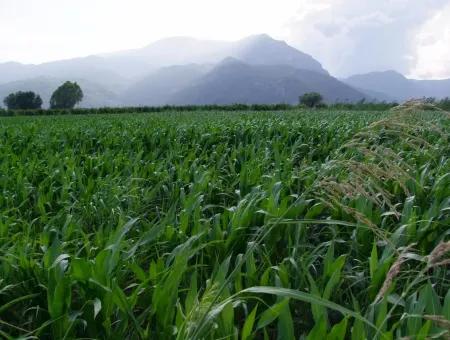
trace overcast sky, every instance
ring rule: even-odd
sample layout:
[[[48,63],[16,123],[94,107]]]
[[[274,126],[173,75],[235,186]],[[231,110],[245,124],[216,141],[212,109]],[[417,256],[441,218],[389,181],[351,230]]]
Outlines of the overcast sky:
[[[266,33],[276,38],[285,40],[297,48],[314,56],[334,75],[341,76],[377,70],[394,69],[417,78],[450,78],[450,0],[239,0],[42,0],[0,0],[0,62],[13,60],[28,63],[36,63],[144,46],[155,40],[172,36],[191,36],[199,38],[230,40],[238,39],[251,34]]]

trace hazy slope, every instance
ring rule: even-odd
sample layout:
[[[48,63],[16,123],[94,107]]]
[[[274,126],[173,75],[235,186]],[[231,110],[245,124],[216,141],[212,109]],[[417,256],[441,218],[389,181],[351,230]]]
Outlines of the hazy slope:
[[[413,80],[409,80],[419,88],[421,93],[425,96],[430,97],[443,98],[450,97],[450,79],[436,80],[417,80],[411,79]]]
[[[170,103],[170,98],[178,92],[196,81],[210,70],[212,66],[204,65],[192,64],[181,66],[173,66],[162,68],[157,71],[152,73],[133,84],[127,90],[121,94],[121,100],[124,105],[135,106],[162,106]]]
[[[417,80],[409,79],[397,72],[393,71],[387,71],[383,72],[374,72],[360,75],[356,75],[343,80],[346,83],[354,87],[370,91],[374,94],[377,92],[381,95],[388,96],[396,100],[402,101],[417,97],[430,96],[440,98],[450,96],[450,79],[444,80]]]
[[[43,106],[48,108],[50,98],[54,90],[62,84],[66,79],[62,79],[43,77],[34,78],[12,82],[0,85],[0,105],[3,105],[3,100],[8,94],[19,91],[32,91],[40,95],[44,102]],[[93,107],[116,106],[121,104],[118,98],[117,94],[106,89],[100,85],[81,79],[76,80],[81,87],[85,96],[79,107]]]
[[[0,63],[0,84],[2,84],[18,80],[29,78],[33,71],[33,65],[27,65],[19,63],[13,62],[7,62],[5,63]]]
[[[201,40],[185,37],[177,37],[160,40],[143,48],[100,55],[52,62],[36,65],[26,65],[18,63],[0,63],[0,95],[13,91],[31,89],[41,93],[45,100],[58,84],[66,80],[77,80],[82,84],[86,94],[85,106],[145,105],[231,103],[274,103],[279,102],[296,103],[300,94],[311,91],[321,92],[327,102],[344,101],[356,101],[365,97],[369,100],[402,101],[413,97],[432,96],[440,98],[450,96],[450,80],[432,80],[426,81],[409,79],[394,71],[376,72],[354,76],[340,81],[330,76],[317,60],[281,41],[276,40],[267,35],[256,35],[232,42]]]
[[[0,64],[0,84],[5,84],[9,82],[18,81],[42,77],[63,79],[67,80],[82,79],[96,83],[112,91],[120,91],[126,86],[127,80],[109,68],[107,64],[103,58],[91,56],[93,57],[80,58],[46,63],[36,65],[28,65],[17,63],[8,63]]]
[[[126,58],[131,57],[143,60],[152,65],[159,66],[180,65],[193,63],[202,64],[219,62],[225,58],[232,57],[250,64],[259,65],[289,65],[298,68],[310,70],[323,73],[328,73],[323,68],[320,63],[308,55],[290,46],[283,41],[274,40],[266,34],[252,36],[233,42],[201,40],[185,37],[177,37],[160,40],[141,49],[127,51],[106,55],[110,58]]]
[[[232,42],[201,40],[185,37],[177,37],[160,40],[143,48],[80,58],[50,62],[37,65],[28,65],[17,63],[6,63],[0,64],[0,84],[20,80],[38,77],[73,78],[89,80],[100,84],[111,90],[121,90],[129,85],[129,80],[136,80],[163,67],[196,63],[201,64],[214,64],[227,57],[231,56],[251,64],[277,65],[283,64],[324,73],[326,72],[319,63],[310,56],[301,52],[282,41],[277,41],[266,35],[256,35],[238,41]]]
[[[193,84],[173,95],[169,103],[181,105],[194,104],[224,104],[241,103],[254,104],[287,103],[294,104],[298,102],[298,97],[307,92],[316,91],[322,93],[326,102],[345,101],[354,101],[361,100],[364,95],[334,78],[322,73],[296,69],[290,66],[278,65],[250,65],[232,58],[228,58],[220,63],[211,71]]]
[[[171,37],[154,42],[142,48],[111,53],[103,55],[105,59],[114,61],[116,62],[120,60],[125,61],[130,59],[141,64],[146,63],[148,68],[155,70],[159,68],[177,65],[198,64],[215,63],[224,58],[224,55],[227,55],[231,43],[220,41],[203,40],[187,37]]]
[[[287,65],[295,68],[309,70],[321,73],[328,74],[328,72],[324,69],[320,63],[309,55],[302,52],[288,45],[286,42],[273,39],[269,36],[264,34],[249,37],[241,40],[232,45],[232,49],[227,56],[230,56],[253,65]]]

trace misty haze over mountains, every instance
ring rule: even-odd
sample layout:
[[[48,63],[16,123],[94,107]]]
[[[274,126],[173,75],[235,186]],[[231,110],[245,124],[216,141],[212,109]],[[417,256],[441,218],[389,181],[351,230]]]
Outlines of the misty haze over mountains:
[[[53,90],[66,80],[77,81],[86,95],[81,107],[120,106],[144,106],[206,104],[228,104],[239,103],[256,104],[283,103],[296,104],[301,94],[314,91],[322,94],[326,102],[353,102],[365,99],[371,101],[401,101],[414,97],[432,96],[439,98],[450,96],[450,80],[411,80],[394,71],[368,73],[339,80],[333,77],[312,57],[290,46],[284,42],[275,40],[266,35],[256,35],[235,42],[207,41],[184,37],[170,38],[158,41],[144,48],[34,65],[11,63],[0,64],[0,99],[12,92],[30,90],[40,94],[47,104]]]

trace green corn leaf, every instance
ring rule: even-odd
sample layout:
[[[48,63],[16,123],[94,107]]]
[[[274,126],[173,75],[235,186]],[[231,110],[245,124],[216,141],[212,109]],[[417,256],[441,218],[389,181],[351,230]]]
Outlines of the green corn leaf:
[[[318,323],[317,321],[314,326],[310,332],[309,333],[306,339],[308,340],[325,339],[327,335],[327,321],[324,319],[320,319]]]
[[[376,328],[375,325],[365,318],[358,313],[352,311],[342,306],[332,302],[308,293],[303,292],[290,289],[273,287],[252,287],[244,290],[239,293],[242,294],[246,294],[250,293],[259,294],[267,294],[279,296],[293,299],[321,306],[337,311],[341,313],[345,316],[349,316],[354,318],[360,320],[372,328]]]
[[[290,339],[295,339],[294,330],[294,324],[293,322],[290,307],[288,302],[282,309],[278,318],[277,331],[277,337],[279,340]]]
[[[283,310],[289,303],[289,299],[284,299],[284,300],[270,307],[265,311],[264,311],[260,317],[257,325],[257,329],[261,329],[265,327],[277,319]],[[247,290],[242,291],[245,292],[249,290]]]
[[[335,325],[331,330],[326,339],[329,340],[338,340],[345,339],[346,337],[347,330],[348,320],[347,318],[344,318],[341,322]]]
[[[241,336],[241,340],[250,340],[255,320],[258,307],[258,305],[256,305],[251,312],[247,317],[242,330]]]
[[[377,270],[378,264],[378,255],[376,241],[374,240],[371,254],[369,264],[370,273],[370,277],[372,281],[373,282],[376,270]]]

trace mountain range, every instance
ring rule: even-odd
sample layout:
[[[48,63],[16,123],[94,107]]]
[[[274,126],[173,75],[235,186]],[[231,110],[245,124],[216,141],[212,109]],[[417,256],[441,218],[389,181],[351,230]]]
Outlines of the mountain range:
[[[326,102],[353,102],[365,99],[371,101],[401,101],[414,97],[432,96],[439,98],[450,96],[450,80],[413,80],[393,71],[368,73],[343,79],[334,78],[311,56],[267,35],[262,34],[231,42],[201,40],[185,37],[177,37],[160,40],[143,48],[33,65],[28,65],[12,62],[0,64],[0,100],[12,92],[29,90],[39,93],[46,104],[55,89],[66,80],[77,81],[83,89],[85,96],[81,107],[119,106],[213,104],[245,103],[250,104],[281,103],[296,104],[301,94],[314,91],[322,94]]]
[[[378,72],[373,72],[365,74],[353,76],[342,80],[345,83],[366,93],[377,93],[386,95],[386,98],[399,101],[404,101],[412,98],[431,97],[441,98],[450,97],[450,79],[438,80],[421,80],[409,79],[397,72],[390,70],[392,71]]]

